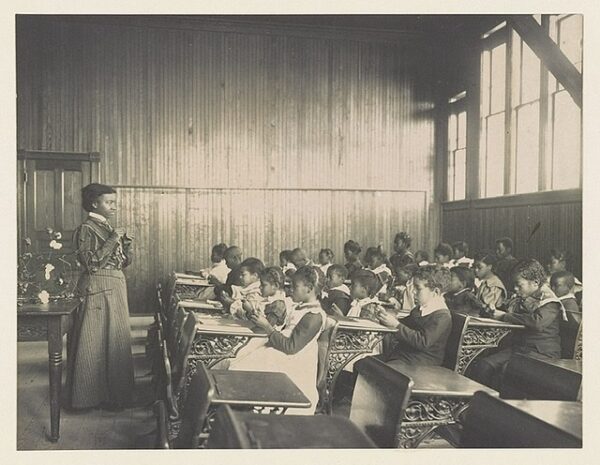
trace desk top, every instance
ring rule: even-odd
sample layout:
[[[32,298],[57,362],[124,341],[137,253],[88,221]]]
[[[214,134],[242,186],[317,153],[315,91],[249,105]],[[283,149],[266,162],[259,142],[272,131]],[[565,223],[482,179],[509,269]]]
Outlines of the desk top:
[[[231,317],[219,315],[196,315],[197,324],[196,325],[196,331],[199,333],[206,333],[241,336],[258,337],[268,337],[265,331],[255,326],[252,322]]]
[[[17,316],[52,316],[69,315],[78,307],[81,302],[79,299],[70,299],[68,300],[63,300],[51,302],[44,304],[39,303],[39,304],[26,303],[21,306],[17,306]]]
[[[532,359],[536,360],[536,361],[574,372],[582,373],[582,360],[562,359],[550,359],[543,356],[535,353],[529,353],[527,354],[519,354],[520,357]]]
[[[490,388],[455,372],[443,367],[436,366],[410,365],[397,360],[386,363],[391,367],[410,377],[413,381],[412,393],[422,395],[440,395],[452,397],[470,397],[477,391],[483,391],[497,398],[498,393]]]
[[[502,400],[505,402],[518,409],[555,427],[576,437],[580,440],[582,439],[582,402],[558,401],[532,400]]]
[[[209,374],[212,378],[217,396],[212,402],[216,404],[222,403],[227,404],[274,407],[299,408],[308,408],[312,405],[310,401],[285,373],[252,371],[220,370],[210,370]]]
[[[212,303],[212,302],[186,298],[178,301],[178,305],[184,308],[189,309],[198,309],[205,310],[222,311],[224,306],[219,302]]]
[[[339,416],[318,415],[314,416],[286,415],[263,415],[241,412],[232,412],[231,421],[250,444],[252,448],[262,449],[293,448],[375,448],[374,443],[353,423],[349,419]]]
[[[175,285],[180,284],[192,285],[208,287],[212,287],[213,285],[209,283],[207,279],[202,278],[199,276],[176,272],[173,273],[171,278]]]
[[[489,318],[485,318],[481,317],[471,316],[469,319],[468,326],[473,327],[492,327],[512,329],[522,329],[525,327],[522,325],[509,323]]]
[[[367,319],[354,317],[345,317],[335,315],[331,316],[339,322],[338,330],[343,329],[366,331],[389,332],[395,332],[396,329],[387,327],[380,324]]]

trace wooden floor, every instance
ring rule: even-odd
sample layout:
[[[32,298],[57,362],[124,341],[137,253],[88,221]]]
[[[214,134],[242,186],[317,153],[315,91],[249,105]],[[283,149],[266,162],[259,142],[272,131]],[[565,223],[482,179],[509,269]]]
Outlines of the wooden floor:
[[[152,399],[150,387],[149,366],[144,355],[146,328],[152,321],[152,317],[131,317],[136,384],[135,407],[121,412],[112,412],[101,410],[90,410],[82,412],[61,410],[60,439],[57,443],[50,443],[45,437],[50,426],[48,380],[48,359],[46,342],[19,342],[17,355],[18,359],[17,422],[17,450],[60,450],[83,449],[128,449],[148,447],[151,442],[152,435],[146,434],[153,432],[155,425],[151,405]],[[63,365],[63,380],[66,373]],[[66,352],[62,360],[66,360]]]

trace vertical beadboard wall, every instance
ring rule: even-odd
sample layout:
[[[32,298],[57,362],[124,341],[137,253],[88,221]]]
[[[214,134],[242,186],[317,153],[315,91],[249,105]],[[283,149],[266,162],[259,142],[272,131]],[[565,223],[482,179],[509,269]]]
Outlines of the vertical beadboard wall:
[[[48,17],[21,17],[17,23],[18,148],[33,150],[101,152],[100,181],[116,186],[121,196],[117,222],[129,228],[136,237],[136,262],[127,272],[132,312],[150,312],[155,282],[174,269],[198,268],[208,263],[211,244],[222,241],[242,246],[245,256],[256,256],[275,264],[279,250],[303,245],[314,258],[321,247],[331,247],[341,261],[343,241],[352,238],[367,246],[382,243],[389,253],[394,233],[405,229],[414,236],[414,248],[431,248],[438,239],[439,218],[434,192],[434,105],[436,65],[429,42],[412,39],[405,43],[313,37],[308,34],[262,34],[257,32],[127,26],[106,21],[84,22]]]

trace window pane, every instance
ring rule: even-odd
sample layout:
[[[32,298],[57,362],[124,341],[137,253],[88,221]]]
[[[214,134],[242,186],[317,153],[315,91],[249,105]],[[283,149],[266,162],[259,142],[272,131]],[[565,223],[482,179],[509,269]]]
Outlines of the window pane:
[[[449,118],[448,127],[448,150],[451,151],[455,150],[457,141],[456,139],[457,125],[457,118],[456,114],[451,114]]]
[[[502,44],[492,49],[491,91],[491,113],[495,113],[501,111],[505,108],[505,90],[506,68],[506,44]]]
[[[540,61],[535,54],[526,43],[523,43],[522,56],[521,90],[521,103],[526,103],[540,98]]]
[[[458,114],[458,126],[457,130],[458,134],[458,148],[466,148],[466,111],[463,111]]]
[[[516,193],[534,192],[538,190],[539,166],[539,104],[538,102],[522,107],[516,112],[517,121],[516,168]]]
[[[504,137],[505,119],[504,112],[488,118],[487,145],[486,182],[486,197],[502,195],[504,192]]]
[[[481,115],[486,117],[489,113],[489,107],[490,91],[489,87],[490,83],[490,58],[491,54],[489,50],[485,50],[482,55],[481,76]]]
[[[460,200],[465,198],[466,190],[466,149],[460,149],[455,152],[454,160],[455,162],[455,179],[454,200]]]
[[[552,189],[559,189],[576,188],[580,186],[581,155],[580,135],[581,137],[581,115],[579,107],[575,104],[569,94],[564,90],[555,95],[554,102],[553,145],[553,178]]]
[[[455,200],[454,195],[454,156],[452,151],[448,151],[448,169],[447,192],[447,200]]]
[[[582,34],[583,32],[582,15],[571,15],[559,21],[559,46],[563,52],[577,68],[581,71],[582,51]]]

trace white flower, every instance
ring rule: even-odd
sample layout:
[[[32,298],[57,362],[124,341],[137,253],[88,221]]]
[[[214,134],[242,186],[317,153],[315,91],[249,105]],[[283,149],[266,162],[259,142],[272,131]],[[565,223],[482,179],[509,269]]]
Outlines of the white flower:
[[[54,239],[59,240],[63,237],[62,236],[61,232],[55,232],[54,235]]]
[[[49,302],[49,294],[45,289],[38,294],[38,297],[43,304],[45,304]]]
[[[52,249],[59,250],[62,248],[62,243],[57,242],[56,240],[52,240],[49,244],[49,245]]]
[[[46,264],[44,269],[45,273],[45,279],[48,280],[50,279],[50,274],[55,268],[52,264],[48,263],[49,264]]]

